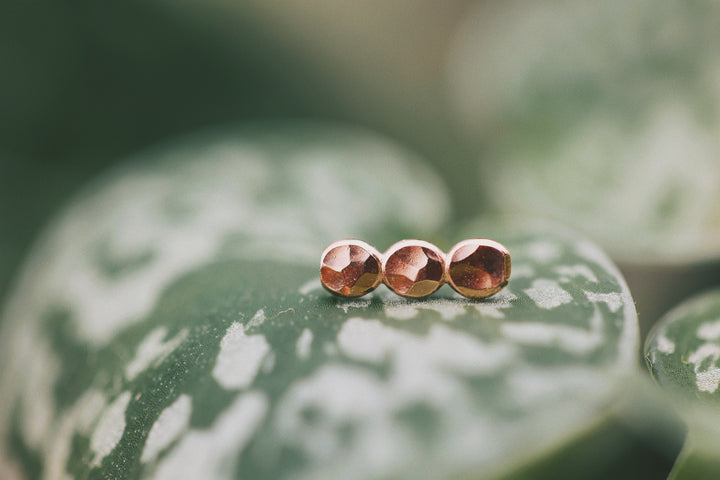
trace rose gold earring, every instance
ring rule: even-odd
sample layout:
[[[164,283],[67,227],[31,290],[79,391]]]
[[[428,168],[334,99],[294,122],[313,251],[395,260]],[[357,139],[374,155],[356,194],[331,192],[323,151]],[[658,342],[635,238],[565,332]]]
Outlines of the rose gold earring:
[[[374,247],[362,241],[349,239],[335,242],[328,246],[322,254],[320,272],[322,285],[330,292],[337,295],[347,297],[359,297],[372,291],[383,281],[381,255]]]
[[[420,298],[428,296],[447,283],[460,294],[469,298],[486,298],[502,290],[508,283],[511,271],[511,260],[509,250],[500,243],[486,239],[469,239],[457,243],[446,256],[436,245],[420,240],[403,240],[393,245],[382,256],[373,246],[358,240],[341,240],[328,246],[322,254],[320,272],[322,285],[333,294],[346,297],[359,297],[372,291],[383,282],[396,294],[411,298]]]

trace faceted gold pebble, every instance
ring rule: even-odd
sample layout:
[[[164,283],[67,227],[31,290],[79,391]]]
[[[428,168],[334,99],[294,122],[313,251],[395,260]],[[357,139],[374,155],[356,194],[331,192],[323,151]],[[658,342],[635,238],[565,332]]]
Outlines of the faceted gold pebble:
[[[511,270],[511,261],[510,254],[506,247],[499,243],[488,239],[468,239],[459,243],[452,248],[446,257],[445,278],[452,288],[462,295],[471,298],[483,298],[491,296],[505,287],[509,281]]]
[[[430,243],[419,240],[403,240],[390,247],[385,253],[382,266],[384,282],[395,293],[404,297],[417,298],[428,296],[437,290],[444,282],[444,273],[445,261],[443,252]]]
[[[337,295],[347,297],[358,297],[373,291],[382,281],[382,275],[381,256],[375,248],[364,242],[357,240],[341,240],[332,244],[326,248],[322,255],[320,273],[322,285],[330,292]]]

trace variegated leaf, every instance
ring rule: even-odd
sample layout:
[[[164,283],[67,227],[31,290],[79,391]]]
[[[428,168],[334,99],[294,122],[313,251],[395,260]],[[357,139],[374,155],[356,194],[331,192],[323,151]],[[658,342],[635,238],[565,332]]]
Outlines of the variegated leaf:
[[[532,464],[594,430],[606,418],[636,360],[637,320],[631,297],[619,272],[595,245],[567,232],[536,226],[494,231],[494,237],[509,246],[514,261],[510,286],[489,300],[469,301],[446,287],[425,301],[401,300],[382,287],[368,297],[348,301],[327,295],[319,286],[317,261],[324,244],[341,236],[360,236],[382,249],[399,238],[437,231],[446,218],[446,196],[439,182],[398,148],[374,136],[332,128],[308,127],[232,132],[198,137],[149,153],[80,196],[52,225],[27,265],[3,317],[0,392],[0,473],[5,478],[41,475],[45,478],[236,478],[325,479],[501,477]],[[484,235],[485,222],[466,228]]]

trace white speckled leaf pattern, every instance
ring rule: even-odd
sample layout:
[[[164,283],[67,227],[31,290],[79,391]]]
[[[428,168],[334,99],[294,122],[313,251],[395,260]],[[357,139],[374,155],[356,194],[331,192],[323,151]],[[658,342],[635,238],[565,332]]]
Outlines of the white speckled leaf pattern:
[[[500,2],[483,2],[460,30],[448,70],[457,113],[474,139],[482,139],[484,150],[481,181],[498,211],[525,213],[554,218],[581,229],[610,251],[612,257],[630,262],[678,263],[720,257],[720,145],[716,139],[720,124],[720,3],[713,0],[688,1],[680,0],[535,1],[515,0]]]
[[[645,346],[645,359],[653,378],[669,393],[674,394],[668,397],[674,400],[678,411],[688,425],[688,438],[670,478],[674,480],[704,478],[716,478],[720,476],[720,403],[720,293],[720,289],[714,289],[687,300],[666,314],[658,323],[647,339]]]
[[[712,404],[720,400],[720,290],[714,290],[693,298],[681,304],[661,319],[647,340],[645,347],[646,360],[653,376],[659,384]]]
[[[316,263],[324,244],[340,236],[363,236],[382,249],[398,238],[435,230],[446,220],[445,194],[438,181],[397,148],[367,134],[317,127],[203,136],[152,153],[84,194],[54,224],[28,264],[3,317],[0,390],[0,477],[84,478],[221,479],[229,478],[310,479],[441,478],[457,474],[498,475],[564,445],[596,424],[617,395],[618,378],[636,363],[637,320],[632,300],[618,271],[595,245],[571,235],[532,226],[497,234],[513,254],[513,275],[508,288],[489,300],[472,302],[445,288],[425,301],[407,301],[382,288],[367,297],[350,301],[328,296],[320,287]]]

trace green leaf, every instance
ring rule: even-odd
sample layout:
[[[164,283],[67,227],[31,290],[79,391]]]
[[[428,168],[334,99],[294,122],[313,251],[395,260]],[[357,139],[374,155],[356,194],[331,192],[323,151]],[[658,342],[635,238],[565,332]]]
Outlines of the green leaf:
[[[646,358],[651,374],[660,385],[685,394],[705,404],[720,406],[720,391],[718,387],[720,380],[720,366],[716,364],[720,358],[720,291],[714,290],[688,300],[669,312],[657,325],[648,338],[645,346]]]
[[[720,380],[720,290],[715,289],[687,300],[665,315],[648,337],[645,347],[645,358],[653,378],[672,395],[678,410],[688,425],[689,431],[685,447],[675,466],[671,479],[717,478],[720,472],[720,392],[718,387]]]
[[[16,470],[56,478],[66,474],[78,478],[447,478],[489,478],[522,475],[605,425],[637,360],[637,319],[631,297],[617,269],[595,245],[563,230],[534,225],[495,228],[485,222],[465,226],[469,231],[487,233],[509,246],[514,261],[509,287],[483,302],[463,299],[446,287],[427,300],[413,301],[394,296],[384,287],[367,297],[350,301],[330,296],[319,286],[317,261],[325,243],[344,236],[360,236],[382,249],[400,238],[436,232],[445,220],[446,196],[439,182],[401,149],[366,133],[316,126],[218,133],[194,138],[149,153],[80,196],[51,227],[26,266],[4,315],[1,343],[0,414],[0,475]],[[587,462],[604,464],[619,454],[612,445],[600,444]]]

